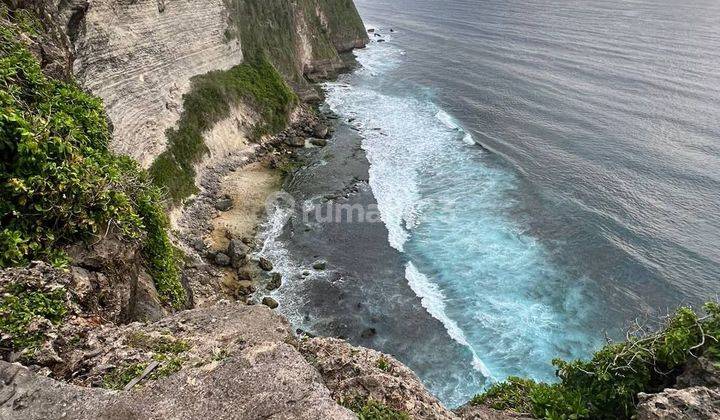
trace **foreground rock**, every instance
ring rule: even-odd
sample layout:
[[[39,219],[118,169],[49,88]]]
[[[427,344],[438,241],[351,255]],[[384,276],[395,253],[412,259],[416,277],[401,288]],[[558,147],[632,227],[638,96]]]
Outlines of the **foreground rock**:
[[[352,346],[341,340],[329,338],[312,338],[301,343],[300,350],[321,374],[327,387],[331,390],[333,397],[339,401],[349,402],[358,399],[376,401],[393,409],[406,413],[413,419],[457,419],[456,415],[444,408],[437,399],[430,394],[411,370],[393,358],[373,350]]]
[[[193,366],[164,379],[149,381],[129,392],[117,392],[94,388],[85,388],[59,382],[37,375],[18,365],[0,362],[0,419],[43,419],[63,417],[77,419],[115,418],[212,419],[296,419],[319,418],[346,419],[356,418],[351,412],[336,403],[318,373],[293,346],[294,338],[286,321],[266,307],[225,303],[210,308],[188,311],[147,327],[147,333],[162,331],[171,333],[190,344],[188,359],[196,360]],[[212,348],[223,348],[223,358],[213,355]],[[116,350],[110,345],[109,354]],[[203,352],[208,360],[203,363]]]
[[[638,420],[685,419],[691,420],[720,419],[720,390],[703,387],[694,387],[684,389],[669,389],[657,394],[639,394],[640,403],[638,407],[637,416]]]

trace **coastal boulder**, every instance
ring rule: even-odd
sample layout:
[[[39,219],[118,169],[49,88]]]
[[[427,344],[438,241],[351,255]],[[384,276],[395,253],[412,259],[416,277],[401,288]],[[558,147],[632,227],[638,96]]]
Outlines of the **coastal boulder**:
[[[226,267],[230,265],[231,261],[229,256],[221,252],[218,252],[215,256],[215,262],[218,266],[222,267]]]
[[[232,208],[233,204],[233,202],[231,198],[227,197],[223,197],[223,198],[218,199],[215,204],[215,209],[222,212],[226,211]]]
[[[250,249],[245,243],[238,239],[232,239],[229,243],[227,250],[227,254],[230,258],[231,263],[232,267],[237,269],[244,264],[246,260],[246,256]]]
[[[315,146],[321,147],[325,147],[327,144],[328,143],[327,140],[320,138],[314,138],[310,140],[310,143]]]
[[[258,266],[264,271],[268,272],[273,270],[273,266],[272,262],[268,259],[264,257],[260,257],[258,262]]]
[[[329,132],[329,128],[327,125],[320,123],[316,123],[312,128],[312,132],[313,136],[319,139],[325,139],[330,136],[329,135],[330,131]]]
[[[267,284],[266,286],[266,290],[271,291],[277,290],[277,289],[281,287],[282,283],[282,276],[280,273],[274,272],[272,273],[271,274],[271,278]]]
[[[289,146],[298,148],[306,146],[305,145],[305,139],[301,137],[295,136],[291,137],[288,137],[285,141],[285,143]]]
[[[274,298],[270,297],[264,297],[262,301],[262,304],[270,308],[271,309],[276,309],[279,305],[277,301]]]

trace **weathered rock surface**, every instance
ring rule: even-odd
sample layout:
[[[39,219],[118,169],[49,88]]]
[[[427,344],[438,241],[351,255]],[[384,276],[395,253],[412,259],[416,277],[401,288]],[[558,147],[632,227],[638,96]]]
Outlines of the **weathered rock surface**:
[[[209,308],[187,311],[147,327],[144,331],[166,331],[192,344],[190,352],[199,357],[206,351],[208,358],[212,357],[211,347],[222,347],[227,357],[184,370],[168,378],[149,382],[131,391],[119,392],[73,386],[36,375],[21,367],[0,361],[0,419],[43,419],[63,417],[77,419],[115,419],[152,418],[185,419],[215,418],[224,419],[298,419],[317,418],[348,419],[355,418],[352,413],[335,403],[318,373],[293,346],[294,339],[287,321],[263,306],[249,306],[226,303]]]
[[[720,390],[703,387],[692,387],[684,389],[669,389],[657,394],[639,394],[639,404],[637,414],[637,420],[667,420],[674,419],[701,420],[720,419]]]
[[[165,130],[177,123],[182,111],[182,95],[190,91],[190,77],[214,70],[225,70],[242,62],[243,57],[239,41],[225,39],[228,12],[224,0],[209,0],[200,2],[192,0],[176,0],[169,2],[146,0],[119,3],[109,0],[88,0],[86,11],[81,19],[80,29],[75,32],[75,75],[82,85],[103,99],[109,116],[115,128],[115,138],[112,145],[117,152],[131,156],[147,167],[166,146]]]
[[[717,363],[710,360],[705,357],[691,358],[686,365],[682,374],[677,377],[675,387],[678,388],[685,388],[697,386],[705,386],[713,388],[720,387],[720,368],[718,368]]]
[[[78,244],[71,247],[67,251],[73,262],[73,273],[76,284],[76,291],[88,312],[99,314],[106,320],[118,323],[140,320],[157,320],[168,313],[161,303],[152,278],[145,270],[139,243],[129,243],[112,234],[90,244]]]
[[[443,407],[438,400],[427,391],[414,373],[408,368],[390,356],[365,348],[351,346],[345,341],[329,338],[314,338],[300,342],[300,350],[321,374],[326,385],[331,391],[334,398],[339,401],[351,401],[358,398],[375,400],[391,408],[408,413],[411,418],[424,419],[454,419],[458,417]]]

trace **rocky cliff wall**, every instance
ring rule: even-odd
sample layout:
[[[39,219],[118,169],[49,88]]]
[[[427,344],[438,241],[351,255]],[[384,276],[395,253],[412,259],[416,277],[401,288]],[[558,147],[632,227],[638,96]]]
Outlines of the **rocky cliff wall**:
[[[226,40],[228,13],[223,0],[91,0],[86,3],[84,15],[68,33],[74,39],[75,53],[74,70],[77,80],[86,88],[103,99],[109,116],[114,126],[113,150],[133,157],[147,168],[166,145],[165,130],[177,123],[182,111],[182,95],[190,90],[192,76],[215,70],[225,70],[241,62],[243,57],[239,40]]]
[[[352,1],[304,0],[293,2],[282,0],[75,0],[57,3],[58,14],[74,47],[74,74],[83,86],[103,99],[114,128],[113,150],[132,157],[148,168],[157,156],[167,148],[166,130],[176,125],[183,111],[182,97],[191,89],[193,77],[217,70],[226,70],[241,63],[250,55],[265,54],[301,96],[313,95],[304,75],[315,78],[327,77],[344,66],[337,52],[364,45],[367,39],[360,19]]]

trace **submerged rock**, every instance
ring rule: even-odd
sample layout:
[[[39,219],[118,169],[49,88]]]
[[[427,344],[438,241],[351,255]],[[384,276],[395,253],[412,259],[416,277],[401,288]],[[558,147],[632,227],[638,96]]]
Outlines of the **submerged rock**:
[[[276,290],[281,287],[282,283],[282,276],[280,273],[274,272],[270,274],[272,275],[270,280],[266,286],[266,290],[271,291]]]
[[[367,339],[370,338],[374,337],[377,333],[376,329],[374,328],[366,328],[361,334],[361,338]]]
[[[258,262],[258,266],[263,270],[268,272],[273,270],[273,265],[271,261],[264,257],[260,257]]]
[[[310,140],[310,143],[315,146],[321,147],[325,147],[328,143],[327,140],[320,138],[314,138]]]
[[[316,270],[325,270],[327,267],[327,262],[323,260],[318,260],[320,261],[316,261],[313,265],[313,268]]]
[[[279,305],[277,301],[274,298],[270,297],[264,297],[262,300],[262,304],[270,308],[271,309],[276,309]]]

